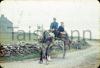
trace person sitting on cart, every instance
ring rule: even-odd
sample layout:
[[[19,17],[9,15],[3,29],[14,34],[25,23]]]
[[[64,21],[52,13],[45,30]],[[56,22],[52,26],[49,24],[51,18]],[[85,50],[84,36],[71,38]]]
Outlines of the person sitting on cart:
[[[59,27],[57,31],[58,33],[58,35],[57,35],[59,38],[64,37],[66,39],[68,39],[68,35],[65,31],[64,26],[64,22],[61,22],[61,25]]]
[[[58,22],[56,22],[56,18],[53,18],[53,21],[50,26],[50,30],[54,33],[55,37],[57,37],[57,32],[58,26]]]

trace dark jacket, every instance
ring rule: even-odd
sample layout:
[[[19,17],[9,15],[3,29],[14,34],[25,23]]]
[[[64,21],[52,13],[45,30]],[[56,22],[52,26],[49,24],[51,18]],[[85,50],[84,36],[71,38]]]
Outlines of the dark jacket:
[[[58,31],[60,32],[64,32],[64,27],[60,26],[59,25]]]

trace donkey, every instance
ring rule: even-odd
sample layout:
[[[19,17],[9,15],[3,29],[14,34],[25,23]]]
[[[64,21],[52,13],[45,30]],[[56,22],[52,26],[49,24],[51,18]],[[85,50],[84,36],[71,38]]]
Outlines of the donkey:
[[[41,39],[42,47],[40,47],[40,63],[43,63],[43,59],[47,60],[46,61],[46,64],[48,60],[48,56],[51,56],[49,55],[50,51],[50,46],[53,41],[53,34],[49,34],[51,33],[47,31],[44,31],[43,34],[42,41]]]

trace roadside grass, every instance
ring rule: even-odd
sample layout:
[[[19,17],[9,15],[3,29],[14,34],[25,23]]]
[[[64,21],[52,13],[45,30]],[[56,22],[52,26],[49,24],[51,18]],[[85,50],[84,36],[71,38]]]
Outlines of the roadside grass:
[[[28,59],[34,59],[39,57],[39,53],[32,53],[34,54],[22,55],[16,56],[4,57],[0,57],[0,61],[3,62],[1,61],[5,62],[9,62],[18,61],[22,61]]]

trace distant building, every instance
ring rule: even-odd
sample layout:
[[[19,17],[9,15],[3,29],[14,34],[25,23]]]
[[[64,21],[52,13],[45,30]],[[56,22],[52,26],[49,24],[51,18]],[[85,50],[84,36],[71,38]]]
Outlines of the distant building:
[[[13,27],[13,23],[5,17],[3,16],[5,15],[1,15],[0,20],[0,32],[12,32],[14,30],[10,28],[8,27]]]
[[[13,27],[13,23],[3,15],[1,15],[0,20],[0,41],[1,43],[11,39],[12,34],[11,33],[13,30],[13,28],[9,28],[9,27]]]

